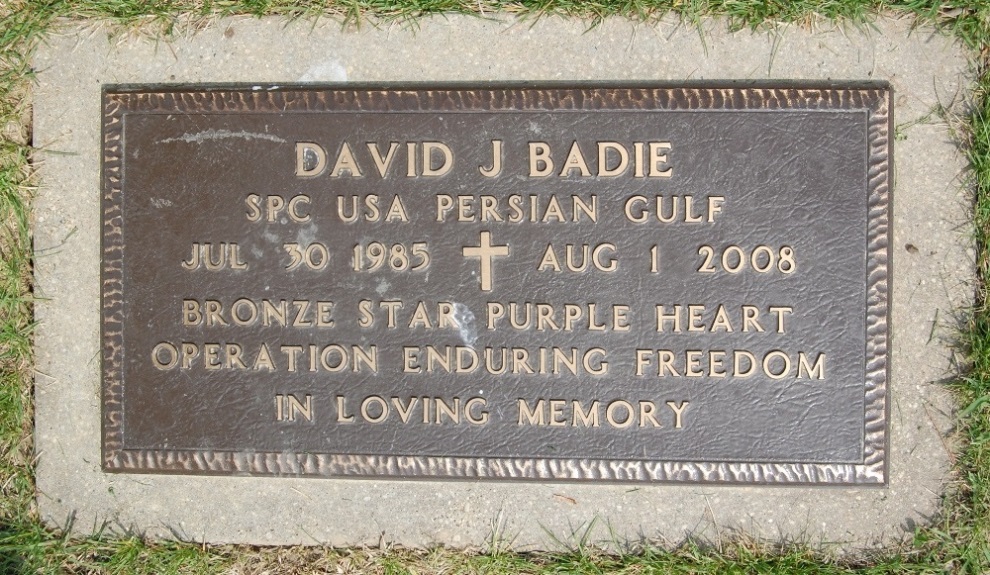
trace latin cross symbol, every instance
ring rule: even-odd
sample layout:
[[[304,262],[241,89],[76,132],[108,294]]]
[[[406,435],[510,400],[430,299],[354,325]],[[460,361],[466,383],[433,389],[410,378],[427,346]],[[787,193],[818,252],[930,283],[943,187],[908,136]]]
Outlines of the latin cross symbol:
[[[491,235],[489,231],[482,231],[480,234],[480,246],[466,246],[462,247],[463,257],[476,257],[480,259],[480,282],[482,291],[491,291],[492,287],[492,257],[504,257],[509,255],[510,250],[508,245],[491,245]]]

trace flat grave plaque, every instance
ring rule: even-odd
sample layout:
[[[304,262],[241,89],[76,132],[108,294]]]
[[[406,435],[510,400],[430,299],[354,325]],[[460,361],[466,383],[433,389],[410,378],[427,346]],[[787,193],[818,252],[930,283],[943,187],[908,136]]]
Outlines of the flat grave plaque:
[[[424,88],[109,86],[103,95],[103,468],[115,472],[782,484],[886,484],[890,146],[890,90],[885,84],[804,87]]]

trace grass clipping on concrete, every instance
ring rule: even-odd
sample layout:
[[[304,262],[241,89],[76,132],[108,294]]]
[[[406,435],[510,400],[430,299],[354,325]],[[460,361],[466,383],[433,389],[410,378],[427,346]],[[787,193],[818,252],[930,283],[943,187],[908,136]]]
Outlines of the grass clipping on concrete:
[[[139,0],[0,0],[0,339],[0,573],[494,573],[984,573],[990,570],[990,305],[987,282],[990,277],[990,3],[985,0],[895,0],[891,2],[858,0],[539,0],[531,2],[499,2],[491,0],[220,0],[146,2]],[[170,34],[177,22],[204,21],[231,15],[303,17],[333,17],[346,23],[399,20],[414,24],[417,17],[436,13],[513,14],[532,18],[555,15],[584,19],[590,27],[611,14],[649,21],[672,12],[688,23],[698,23],[702,17],[720,16],[734,28],[759,28],[780,22],[810,25],[824,19],[860,25],[876,17],[878,12],[936,24],[969,47],[979,68],[972,113],[958,133],[970,161],[970,183],[973,189],[979,287],[967,331],[961,337],[972,367],[967,377],[952,385],[959,397],[958,431],[961,447],[956,460],[957,481],[934,524],[917,529],[912,543],[869,557],[836,559],[816,553],[799,544],[775,547],[741,538],[706,549],[690,542],[670,550],[645,547],[618,554],[599,551],[578,536],[558,553],[520,554],[507,551],[496,542],[471,554],[447,550],[415,551],[389,548],[344,550],[320,548],[263,548],[104,538],[70,539],[41,525],[34,506],[32,427],[32,295],[30,98],[32,50],[59,18],[108,20],[124,26],[151,26],[156,34]]]

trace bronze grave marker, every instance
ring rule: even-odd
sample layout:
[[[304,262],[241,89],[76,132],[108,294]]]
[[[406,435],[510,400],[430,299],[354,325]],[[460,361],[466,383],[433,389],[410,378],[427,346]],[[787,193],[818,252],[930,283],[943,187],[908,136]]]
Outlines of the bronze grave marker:
[[[116,87],[103,91],[103,469],[122,472],[564,480],[843,484],[886,484],[886,462],[890,145],[890,91],[884,84],[840,87],[676,87],[435,89]]]

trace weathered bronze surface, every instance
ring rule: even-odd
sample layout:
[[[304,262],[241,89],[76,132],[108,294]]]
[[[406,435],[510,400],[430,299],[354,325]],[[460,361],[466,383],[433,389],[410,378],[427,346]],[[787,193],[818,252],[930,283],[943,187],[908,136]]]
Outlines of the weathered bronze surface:
[[[890,92],[884,84],[847,87],[763,88],[558,88],[430,89],[115,87],[104,93],[103,422],[104,470],[129,472],[621,481],[846,484],[885,484],[890,172]]]

